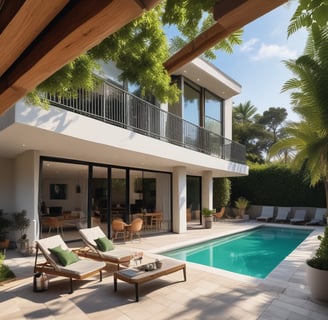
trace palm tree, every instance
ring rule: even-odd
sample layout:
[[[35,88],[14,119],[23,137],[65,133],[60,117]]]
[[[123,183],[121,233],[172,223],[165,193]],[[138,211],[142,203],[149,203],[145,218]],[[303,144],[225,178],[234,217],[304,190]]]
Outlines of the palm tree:
[[[299,1],[298,5],[290,21],[288,28],[288,36],[294,33],[298,30],[304,27],[308,29],[310,28],[325,27],[327,23],[328,0],[319,0],[321,1],[313,0],[303,0]]]
[[[291,123],[286,128],[287,137],[280,140],[271,147],[270,154],[273,155],[285,148],[293,147],[295,152],[295,156],[292,162],[295,168],[305,170],[305,177],[309,179],[310,185],[314,186],[320,181],[324,182],[326,197],[326,203],[328,209],[328,89],[328,27],[322,29],[312,28],[308,40],[304,55],[295,60],[289,60],[285,62],[287,68],[291,70],[295,76],[284,84],[282,91],[292,90],[291,95],[291,100],[294,106],[294,110],[301,118],[300,123]]]
[[[263,153],[264,150],[262,142],[263,141],[268,138],[271,134],[265,130],[264,126],[257,121],[260,115],[256,114],[257,111],[256,106],[252,105],[250,101],[243,104],[241,103],[233,108],[233,140],[237,141],[242,144],[245,145],[247,154],[246,157],[248,161],[255,162],[264,162]]]
[[[254,116],[256,115],[257,109],[254,105],[251,104],[251,101],[247,101],[247,102],[243,104],[241,103],[234,107],[233,110],[233,120],[236,122],[243,124],[252,122]]]

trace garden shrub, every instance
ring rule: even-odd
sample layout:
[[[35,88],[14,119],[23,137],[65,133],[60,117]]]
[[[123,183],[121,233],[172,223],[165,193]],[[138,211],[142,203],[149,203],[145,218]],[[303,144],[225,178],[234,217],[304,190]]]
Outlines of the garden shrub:
[[[15,274],[11,271],[9,267],[3,263],[5,256],[4,255],[0,253],[0,282],[13,278],[15,278]]]

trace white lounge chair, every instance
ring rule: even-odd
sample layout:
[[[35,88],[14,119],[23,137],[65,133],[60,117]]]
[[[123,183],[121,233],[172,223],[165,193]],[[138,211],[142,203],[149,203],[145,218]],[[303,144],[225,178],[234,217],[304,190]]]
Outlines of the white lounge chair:
[[[267,222],[268,221],[272,219],[273,219],[274,209],[274,207],[272,206],[263,206],[262,209],[261,214],[258,218],[257,216],[257,220],[263,220]]]
[[[310,225],[314,225],[319,224],[324,222],[324,217],[327,211],[327,208],[316,208],[314,216],[310,221],[305,224]]]
[[[288,220],[289,213],[290,211],[290,207],[278,207],[277,214],[274,220],[276,222],[284,222]]]
[[[301,209],[297,209],[296,211],[295,209],[295,213],[293,218],[291,220],[290,218],[290,223],[293,224],[305,222],[306,210]]]
[[[103,262],[94,261],[87,259],[81,259],[73,252],[67,246],[60,235],[57,235],[42,239],[36,241],[36,255],[35,259],[34,272],[44,272],[44,273],[58,276],[67,277],[70,279],[70,293],[73,293],[73,283],[72,279],[82,280],[99,273],[100,281],[102,281],[102,269],[107,265]],[[38,263],[39,250],[41,251],[46,261],[44,262]],[[54,253],[55,250],[58,253]]]
[[[79,231],[83,241],[87,246],[89,250],[81,250],[78,254],[89,258],[110,263],[116,264],[119,270],[121,264],[128,265],[133,258],[134,254],[135,254],[135,250],[129,249],[116,249],[113,244],[109,250],[103,251],[99,248],[99,243],[97,246],[97,239],[104,239],[110,241],[99,226],[96,227],[81,229]]]

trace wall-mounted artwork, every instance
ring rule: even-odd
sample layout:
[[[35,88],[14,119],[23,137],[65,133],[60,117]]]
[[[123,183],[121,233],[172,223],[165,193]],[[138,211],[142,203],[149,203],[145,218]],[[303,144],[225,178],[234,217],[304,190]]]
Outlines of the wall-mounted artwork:
[[[66,199],[67,187],[67,185],[65,184],[50,184],[50,199]]]

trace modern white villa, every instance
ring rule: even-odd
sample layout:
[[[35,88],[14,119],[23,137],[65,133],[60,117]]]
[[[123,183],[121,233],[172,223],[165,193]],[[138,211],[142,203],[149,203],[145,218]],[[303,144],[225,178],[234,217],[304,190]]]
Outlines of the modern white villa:
[[[67,241],[78,237],[78,232],[73,235],[65,230],[76,230],[80,226],[90,226],[100,223],[107,233],[111,234],[111,222],[114,217],[119,217],[129,223],[137,213],[162,213],[161,226],[148,232],[187,232],[187,208],[191,209],[192,219],[201,221],[200,210],[205,207],[212,208],[213,198],[212,187],[214,178],[248,175],[244,146],[232,141],[232,97],[240,93],[241,85],[204,60],[197,58],[175,72],[171,79],[183,90],[180,101],[174,105],[162,104],[154,99],[148,102],[137,96],[138,89],[118,80],[120,72],[113,64],[104,64],[101,75],[106,81],[94,92],[80,91],[78,95],[69,99],[49,95],[51,106],[49,110],[26,104],[22,99],[0,117],[0,210],[11,213],[26,210],[31,223],[27,235],[31,241],[42,237],[42,230],[48,235],[48,226],[42,226],[42,216],[64,216],[63,237]]]

